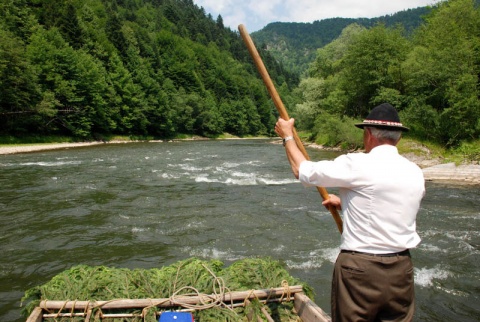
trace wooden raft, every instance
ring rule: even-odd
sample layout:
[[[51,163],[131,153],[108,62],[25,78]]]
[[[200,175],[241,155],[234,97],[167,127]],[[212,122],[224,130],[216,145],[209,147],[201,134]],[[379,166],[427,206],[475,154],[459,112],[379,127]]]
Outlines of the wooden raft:
[[[304,322],[324,322],[331,321],[331,318],[319,307],[304,294],[301,285],[289,286],[287,291],[284,287],[259,290],[242,291],[223,293],[220,299],[218,294],[189,296],[177,296],[173,298],[145,299],[118,299],[106,301],[55,301],[43,300],[31,313],[26,322],[42,322],[46,318],[64,318],[83,317],[86,322],[90,320],[95,309],[110,310],[133,309],[139,309],[143,310],[147,308],[156,307],[160,311],[164,311],[174,307],[181,307],[187,310],[194,311],[197,304],[202,304],[205,310],[205,302],[212,307],[218,305],[233,307],[243,306],[251,300],[256,299],[263,303],[285,301],[294,301],[294,307],[300,319]],[[103,314],[103,318],[127,318],[140,317],[140,314],[126,313],[118,314]],[[269,319],[268,313],[264,311],[268,321]],[[158,316],[161,312],[156,312]]]

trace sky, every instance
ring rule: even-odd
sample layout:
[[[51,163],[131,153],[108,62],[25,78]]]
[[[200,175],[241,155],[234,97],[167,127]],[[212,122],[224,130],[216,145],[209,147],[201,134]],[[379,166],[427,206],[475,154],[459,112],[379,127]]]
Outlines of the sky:
[[[221,14],[225,26],[233,30],[238,30],[238,24],[244,24],[248,32],[253,32],[261,29],[271,22],[311,22],[328,18],[373,18],[391,14],[411,8],[421,7],[434,4],[439,2],[439,0],[192,0],[197,5],[204,8],[207,14],[210,13],[215,20]]]

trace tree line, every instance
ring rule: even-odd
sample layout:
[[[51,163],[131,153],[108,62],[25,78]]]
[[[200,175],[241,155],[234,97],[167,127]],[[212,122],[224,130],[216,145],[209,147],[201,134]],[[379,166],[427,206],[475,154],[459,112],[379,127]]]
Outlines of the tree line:
[[[480,9],[474,0],[450,0],[439,3],[425,19],[424,23],[407,38],[402,27],[387,28],[383,23],[367,29],[355,23],[346,27],[338,38],[318,50],[307,77],[302,80],[298,90],[303,96],[302,104],[298,104],[294,113],[299,121],[297,125],[312,132],[317,141],[333,145],[349,140],[348,133],[340,130],[346,125],[365,117],[373,107],[383,102],[389,102],[400,110],[402,120],[411,130],[410,135],[454,148],[465,142],[479,142],[480,134]]]
[[[214,19],[190,0],[0,0],[0,135],[64,135],[82,139],[96,139],[114,134],[168,138],[184,134],[215,136],[225,132],[237,135],[270,135],[276,118],[275,110],[238,33],[224,27],[221,15]],[[299,76],[287,71],[267,53],[261,51],[274,80],[287,95],[299,82]]]
[[[269,96],[238,33],[225,27],[221,15],[215,19],[189,0],[0,0],[0,135],[63,135],[81,139],[96,139],[113,134],[165,138],[188,134],[214,137],[226,132],[239,136],[254,135],[275,135],[272,131],[277,115]],[[337,38],[317,50],[307,76],[300,81],[298,74],[285,69],[263,46],[257,46],[285,104],[297,121],[298,128],[309,132],[318,143],[333,145],[351,141],[350,124],[365,117],[371,108],[382,102],[389,102],[399,109],[403,121],[411,130],[410,135],[454,148],[465,142],[478,142],[480,135],[480,15],[477,0],[448,0],[435,5],[418,28],[406,32],[402,25],[388,26],[381,23],[367,28],[355,23],[347,26]]]

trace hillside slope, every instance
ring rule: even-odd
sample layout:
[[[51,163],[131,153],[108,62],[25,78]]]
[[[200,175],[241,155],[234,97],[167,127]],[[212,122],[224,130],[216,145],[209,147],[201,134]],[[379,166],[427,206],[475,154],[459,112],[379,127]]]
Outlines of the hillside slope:
[[[270,53],[289,70],[295,72],[302,74],[308,69],[309,65],[315,58],[316,50],[326,45],[338,37],[344,28],[351,24],[355,23],[368,28],[380,23],[390,26],[402,25],[407,34],[411,34],[415,29],[423,23],[423,17],[431,12],[431,7],[421,7],[414,9],[410,9],[393,14],[375,18],[333,18],[316,21],[312,23],[296,23],[276,22],[268,24],[265,28],[256,32],[252,33],[252,37],[257,44],[264,48]]]

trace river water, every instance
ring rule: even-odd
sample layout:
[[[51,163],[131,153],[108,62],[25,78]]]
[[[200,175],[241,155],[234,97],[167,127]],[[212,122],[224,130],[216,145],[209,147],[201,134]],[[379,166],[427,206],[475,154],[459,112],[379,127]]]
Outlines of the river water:
[[[268,140],[220,140],[216,141],[200,141],[112,144],[82,148],[0,156],[0,242],[2,255],[0,259],[0,321],[24,321],[20,314],[20,299],[28,288],[45,283],[58,273],[75,265],[81,264],[136,268],[160,267],[191,257],[220,259],[227,265],[233,261],[249,257],[268,256],[282,261],[289,272],[314,287],[316,294],[315,302],[329,313],[331,275],[338,248],[340,236],[330,213],[321,206],[321,198],[316,189],[306,189],[294,179],[285,157],[283,147]],[[427,183],[427,193],[418,216],[417,225],[423,243],[411,252],[415,267],[415,283],[417,299],[416,321],[480,321],[480,190],[478,186]],[[308,150],[312,160],[333,159],[338,153]]]

